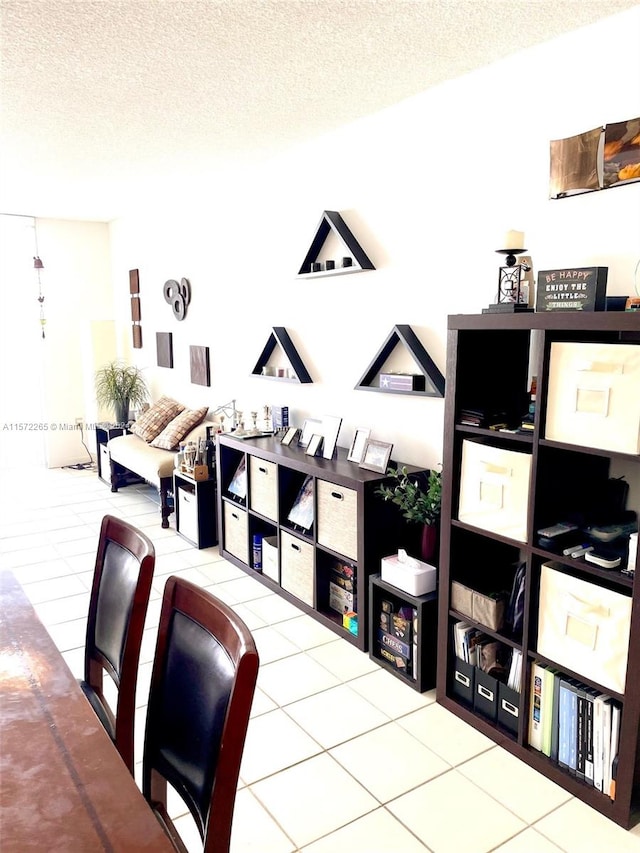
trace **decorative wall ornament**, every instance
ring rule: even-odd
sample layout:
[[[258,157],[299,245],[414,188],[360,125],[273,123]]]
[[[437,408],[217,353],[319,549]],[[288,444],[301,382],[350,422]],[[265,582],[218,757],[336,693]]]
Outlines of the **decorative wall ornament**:
[[[40,321],[42,338],[45,339],[45,328],[46,320],[44,310],[44,305],[45,297],[42,291],[41,274],[41,270],[45,268],[38,254],[33,258],[34,264],[34,269],[36,270],[38,285],[38,300],[40,307]],[[36,252],[37,250],[37,234],[36,236]]]
[[[640,117],[597,127],[572,137],[550,141],[550,199],[556,199],[640,181]]]
[[[169,280],[165,282],[163,290],[165,301],[171,305],[174,315],[179,322],[184,319],[191,299],[191,289],[189,281],[185,278],[182,278],[179,283],[175,280]]]
[[[131,304],[132,333],[133,343],[133,348],[142,348],[141,319],[141,310],[139,292],[139,269],[134,269],[129,271],[129,284]]]
[[[172,337],[172,333],[156,332],[157,352],[157,365],[160,367],[173,368],[173,358]]]
[[[191,383],[206,386],[210,386],[210,373],[209,348],[201,346],[190,346],[190,361]]]

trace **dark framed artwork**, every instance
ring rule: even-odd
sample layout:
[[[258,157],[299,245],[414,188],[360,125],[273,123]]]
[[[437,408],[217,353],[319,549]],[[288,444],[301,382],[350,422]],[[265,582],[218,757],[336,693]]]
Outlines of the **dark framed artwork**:
[[[131,318],[133,322],[139,323],[141,320],[140,297],[131,296]]]
[[[139,294],[139,269],[134,269],[129,271],[129,284],[130,294]]]
[[[190,361],[191,383],[206,386],[210,386],[210,375],[209,348],[201,346],[190,346]]]
[[[132,328],[133,348],[137,349],[142,348],[142,337],[141,326],[136,324],[132,324]]]
[[[160,367],[173,368],[173,358],[172,333],[156,332],[157,358],[157,365]]]

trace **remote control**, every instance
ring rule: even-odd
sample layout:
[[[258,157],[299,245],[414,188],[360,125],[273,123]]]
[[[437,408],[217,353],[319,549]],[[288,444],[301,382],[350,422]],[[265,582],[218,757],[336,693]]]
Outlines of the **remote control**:
[[[542,528],[537,531],[538,534],[547,538],[552,538],[578,529],[576,524],[565,522],[561,522],[548,527]]]

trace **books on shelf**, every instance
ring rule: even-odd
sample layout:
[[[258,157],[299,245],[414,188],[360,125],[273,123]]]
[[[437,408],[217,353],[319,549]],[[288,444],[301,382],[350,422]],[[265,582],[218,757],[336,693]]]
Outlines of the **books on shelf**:
[[[617,763],[621,713],[621,705],[609,696],[534,660],[531,667],[531,688],[528,741],[531,747],[548,756],[560,766],[578,779],[615,799]]]

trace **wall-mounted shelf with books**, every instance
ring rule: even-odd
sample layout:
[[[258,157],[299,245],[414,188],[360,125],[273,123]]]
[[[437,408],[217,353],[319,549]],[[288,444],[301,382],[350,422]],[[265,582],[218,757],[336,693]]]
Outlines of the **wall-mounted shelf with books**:
[[[445,413],[439,595],[437,701],[566,790],[622,826],[633,823],[631,802],[640,794],[640,769],[635,766],[640,743],[640,591],[627,571],[629,533],[604,541],[596,533],[614,518],[636,518],[640,510],[640,398],[631,389],[640,385],[640,322],[632,314],[621,312],[587,312],[569,317],[548,314],[459,316],[449,317]],[[550,621],[565,600],[584,601],[587,593],[595,597],[590,618],[578,619],[580,627],[591,633],[592,644],[568,643]],[[459,588],[472,589],[481,581],[483,594],[506,596],[507,605],[518,589],[518,608],[506,610],[503,626],[488,625],[486,614],[470,611]],[[580,545],[595,547],[620,553],[620,565],[613,570],[589,563],[585,554],[562,553]],[[527,414],[533,375],[538,378],[532,428],[524,436],[513,429]],[[548,605],[550,577],[569,591],[550,594],[554,605]],[[599,639],[614,629],[617,637],[599,650]],[[569,692],[560,711],[560,682],[570,684]],[[603,759],[601,744],[614,741],[613,753]],[[575,530],[555,531],[558,522],[575,523]],[[571,630],[579,625],[574,614],[562,623]],[[588,410],[607,397],[598,417]],[[583,648],[584,654],[572,658],[566,648]],[[602,666],[602,657],[613,650],[615,659]],[[609,785],[612,771],[617,774],[615,789]],[[589,757],[594,748],[600,765]]]

